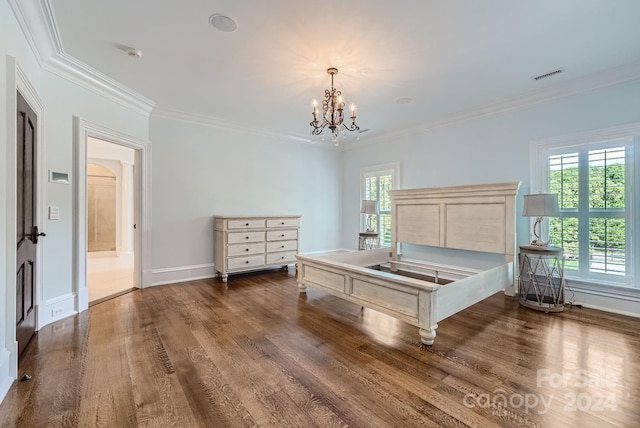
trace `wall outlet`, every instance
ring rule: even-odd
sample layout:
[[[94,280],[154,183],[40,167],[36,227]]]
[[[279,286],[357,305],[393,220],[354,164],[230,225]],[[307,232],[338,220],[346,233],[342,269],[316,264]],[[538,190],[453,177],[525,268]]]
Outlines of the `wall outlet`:
[[[54,317],[62,313],[63,313],[63,308],[55,308],[51,310],[51,316]]]

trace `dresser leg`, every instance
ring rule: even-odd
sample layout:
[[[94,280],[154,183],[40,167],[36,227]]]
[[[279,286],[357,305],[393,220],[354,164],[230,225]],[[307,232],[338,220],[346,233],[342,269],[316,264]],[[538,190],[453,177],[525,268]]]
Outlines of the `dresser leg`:
[[[224,273],[222,274],[221,275],[221,279],[223,283],[227,283],[228,278],[228,274]]]
[[[300,293],[306,293],[307,286],[305,284],[299,283],[298,282],[299,292]]]

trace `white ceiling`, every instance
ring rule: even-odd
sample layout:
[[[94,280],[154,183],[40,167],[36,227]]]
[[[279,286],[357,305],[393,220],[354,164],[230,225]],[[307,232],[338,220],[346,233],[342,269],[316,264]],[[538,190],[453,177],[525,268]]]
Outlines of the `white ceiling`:
[[[159,111],[179,112],[208,117],[220,122],[266,132],[308,138],[312,98],[320,100],[331,81],[325,69],[337,66],[336,87],[342,90],[345,100],[358,106],[358,126],[372,130],[361,136],[365,139],[481,108],[499,101],[529,98],[586,80],[592,75],[607,76],[603,71],[637,67],[640,62],[640,0],[538,0],[529,2],[509,0],[328,0],[320,1],[298,0],[111,0],[107,1],[49,0],[64,52],[155,102]],[[238,21],[239,30],[226,34],[209,26],[209,15],[223,13]],[[143,52],[142,59],[131,58],[124,53],[124,47],[135,47]],[[536,82],[530,78],[560,68],[565,72]],[[409,104],[397,104],[398,98],[412,98]]]

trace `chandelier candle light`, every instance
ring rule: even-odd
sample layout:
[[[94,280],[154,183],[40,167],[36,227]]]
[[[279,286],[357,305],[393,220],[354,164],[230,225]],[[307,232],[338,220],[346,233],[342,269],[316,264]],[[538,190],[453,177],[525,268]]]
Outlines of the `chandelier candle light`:
[[[313,121],[310,123],[312,136],[323,134],[324,128],[329,128],[331,132],[331,139],[337,147],[340,129],[343,131],[343,136],[346,137],[346,131],[357,131],[360,129],[356,124],[355,105],[351,104],[351,125],[344,124],[344,108],[345,104],[342,98],[342,93],[334,88],[334,75],[338,73],[338,68],[327,68],[327,73],[331,75],[331,89],[325,89],[325,98],[322,102],[322,110],[323,112],[321,120],[319,120],[319,112],[316,100],[313,101]]]

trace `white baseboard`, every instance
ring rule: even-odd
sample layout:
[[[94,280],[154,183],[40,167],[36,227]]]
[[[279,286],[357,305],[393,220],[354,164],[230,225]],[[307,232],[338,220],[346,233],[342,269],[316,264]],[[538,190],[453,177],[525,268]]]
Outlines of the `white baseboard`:
[[[143,270],[142,273],[142,281],[141,288],[144,288],[149,287],[154,285],[153,282],[153,271],[149,269],[150,270]]]
[[[75,307],[75,293],[67,293],[67,294],[50,299],[47,300],[38,306],[38,330],[46,325],[58,320],[77,314]]]
[[[154,269],[149,273],[143,272],[143,287],[154,286],[191,281],[216,277],[214,263],[206,264],[158,269]],[[331,252],[354,251],[345,249],[337,249],[335,250],[327,250],[311,252],[307,252],[304,254],[318,254]]]
[[[153,270],[152,275],[151,286],[191,281],[195,280],[211,278],[215,277],[215,273],[214,264],[207,264],[160,269]]]
[[[11,365],[11,354],[8,349],[2,348],[0,351],[0,403],[2,402],[9,390],[15,379]]]
[[[569,286],[565,287],[565,301],[573,300],[573,304],[579,304],[584,307],[633,317],[640,318],[640,313],[638,309],[640,301],[640,296],[637,290],[629,290],[622,288],[618,290],[612,290],[609,288],[606,290],[595,290],[590,286],[585,287],[573,281],[569,281]]]

